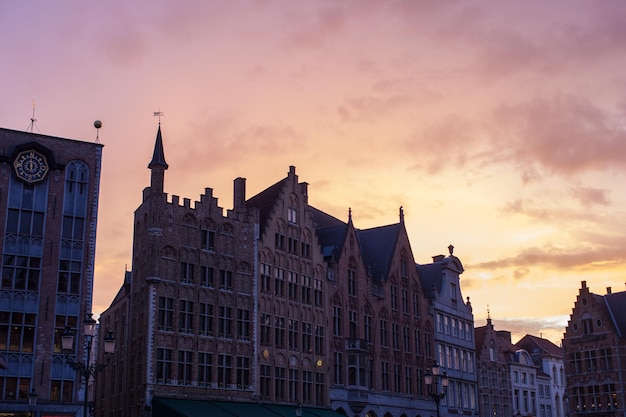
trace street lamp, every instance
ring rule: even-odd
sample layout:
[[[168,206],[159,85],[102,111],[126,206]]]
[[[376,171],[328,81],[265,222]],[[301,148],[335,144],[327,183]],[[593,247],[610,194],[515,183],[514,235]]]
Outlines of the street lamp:
[[[96,321],[92,317],[92,313],[88,313],[87,318],[83,321],[86,346],[87,351],[86,362],[75,361],[71,355],[73,353],[74,335],[71,329],[67,325],[62,336],[62,348],[67,362],[71,368],[84,378],[85,382],[84,401],[84,417],[88,417],[89,408],[87,390],[88,392],[88,382],[91,377],[95,377],[95,375],[106,367],[115,349],[115,339],[111,331],[107,331],[107,335],[104,338],[104,354],[106,362],[101,364],[96,362],[90,364],[91,356],[91,351],[93,339],[96,333]]]
[[[32,388],[28,395],[28,399],[30,411],[30,417],[33,417],[38,395],[35,389],[33,388]]]
[[[436,361],[431,368],[427,372],[425,376],[425,382],[428,387],[429,396],[435,401],[436,407],[437,417],[440,417],[440,401],[445,397],[449,383],[449,379],[445,371],[441,375],[441,369],[438,363]]]

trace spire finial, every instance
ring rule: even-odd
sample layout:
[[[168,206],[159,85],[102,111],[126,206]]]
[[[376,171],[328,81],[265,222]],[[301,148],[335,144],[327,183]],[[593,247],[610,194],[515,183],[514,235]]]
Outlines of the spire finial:
[[[453,254],[454,247],[451,243],[448,247],[449,253],[451,257]]]
[[[352,219],[352,214],[351,207],[349,207],[349,221],[353,220]]]
[[[158,123],[160,127],[161,120],[161,116],[164,116],[164,112],[162,112],[159,110],[160,111],[153,112],[153,116],[158,117]]]

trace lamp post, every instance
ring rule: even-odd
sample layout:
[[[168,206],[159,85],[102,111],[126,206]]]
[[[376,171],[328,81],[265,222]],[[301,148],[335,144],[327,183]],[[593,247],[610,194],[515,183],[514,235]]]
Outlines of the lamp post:
[[[83,417],[88,417],[89,413],[88,393],[88,385],[89,379],[104,369],[107,365],[115,349],[115,339],[111,331],[107,331],[107,335],[104,338],[104,354],[106,362],[101,364],[96,362],[90,364],[91,358],[91,352],[93,339],[96,333],[96,321],[92,317],[92,313],[88,313],[87,317],[83,322],[87,354],[85,362],[75,361],[71,355],[74,350],[74,335],[71,329],[67,325],[62,336],[62,349],[65,355],[67,362],[71,368],[84,378],[85,383],[84,400],[84,412]]]
[[[447,389],[449,384],[449,380],[446,372],[441,373],[440,365],[435,362],[431,368],[427,372],[425,376],[425,382],[428,387],[429,396],[435,401],[437,417],[440,417],[440,402],[446,395]]]
[[[30,417],[34,417],[34,412],[37,401],[38,394],[34,388],[32,388],[28,395],[28,399],[30,411]]]

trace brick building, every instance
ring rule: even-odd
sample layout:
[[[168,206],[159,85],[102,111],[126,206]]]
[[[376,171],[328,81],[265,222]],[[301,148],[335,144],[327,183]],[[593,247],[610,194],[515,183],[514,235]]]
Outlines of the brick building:
[[[399,223],[363,230],[355,229],[350,211],[347,223],[337,223],[326,227],[318,226],[317,235],[326,259],[328,310],[332,314],[333,326],[329,333],[332,350],[332,379],[330,383],[331,408],[350,416],[356,415],[379,416],[387,415],[398,416],[433,412],[435,404],[425,399],[424,372],[434,362],[433,335],[433,321],[424,298],[404,223],[404,213],[400,207]]]
[[[626,338],[626,291],[613,293],[609,286],[605,295],[593,294],[587,286],[586,281],[582,281],[563,339],[563,346],[567,384],[566,394],[569,408],[564,414],[574,417],[585,416],[603,417],[626,415],[625,401],[626,397]]]
[[[298,411],[309,417],[336,417],[338,412],[347,416],[414,417],[434,414],[434,405],[425,392],[423,373],[435,361],[433,316],[423,291],[404,225],[402,209],[398,223],[366,230],[356,229],[350,212],[347,223],[308,205],[308,183],[299,181],[294,167],[290,167],[286,177],[249,199],[245,198],[246,179],[235,178],[233,208],[225,213],[208,187],[197,202],[164,194],[165,157],[160,126],[150,164],[151,179],[135,216],[132,271],[126,273],[122,287],[109,308],[101,315],[101,322],[117,334],[118,346],[112,363],[98,381],[97,416],[154,416],[211,412],[229,415],[267,414],[267,410],[290,417]]]
[[[511,342],[511,332],[504,330],[495,330],[490,317],[488,316],[486,326],[475,327],[475,336],[479,394],[479,407],[481,417],[506,417],[513,416],[517,411],[513,406],[513,400],[511,374],[510,368],[511,354],[515,352],[516,348]]]
[[[0,292],[0,356],[7,369],[0,369],[0,416],[23,415],[35,411],[41,416],[66,415],[82,415],[86,385],[68,365],[61,349],[61,335],[67,325],[77,334],[76,340],[83,341],[82,323],[91,311],[102,145],[93,143],[4,129],[0,129],[0,223],[2,262],[2,282]],[[76,361],[86,361],[83,343],[75,342],[71,358]],[[30,392],[37,394],[37,409],[31,409],[28,404]]]

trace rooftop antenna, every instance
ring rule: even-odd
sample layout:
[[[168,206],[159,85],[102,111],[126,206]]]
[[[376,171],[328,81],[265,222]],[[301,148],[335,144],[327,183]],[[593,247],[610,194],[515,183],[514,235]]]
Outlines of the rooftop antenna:
[[[153,116],[158,117],[158,122],[160,126],[161,121],[161,117],[164,116],[164,112],[162,112],[159,110],[160,111],[153,112]]]
[[[99,130],[102,126],[102,122],[99,120],[95,120],[94,122],[94,126],[96,129],[96,143],[100,143],[99,140]]]
[[[36,128],[37,128],[37,130],[40,134],[40,132],[36,124],[35,111],[35,101],[36,100],[32,99],[32,108],[33,108],[32,112],[32,116],[30,120],[30,124],[28,128],[26,129],[31,133],[33,133],[33,129]]]

